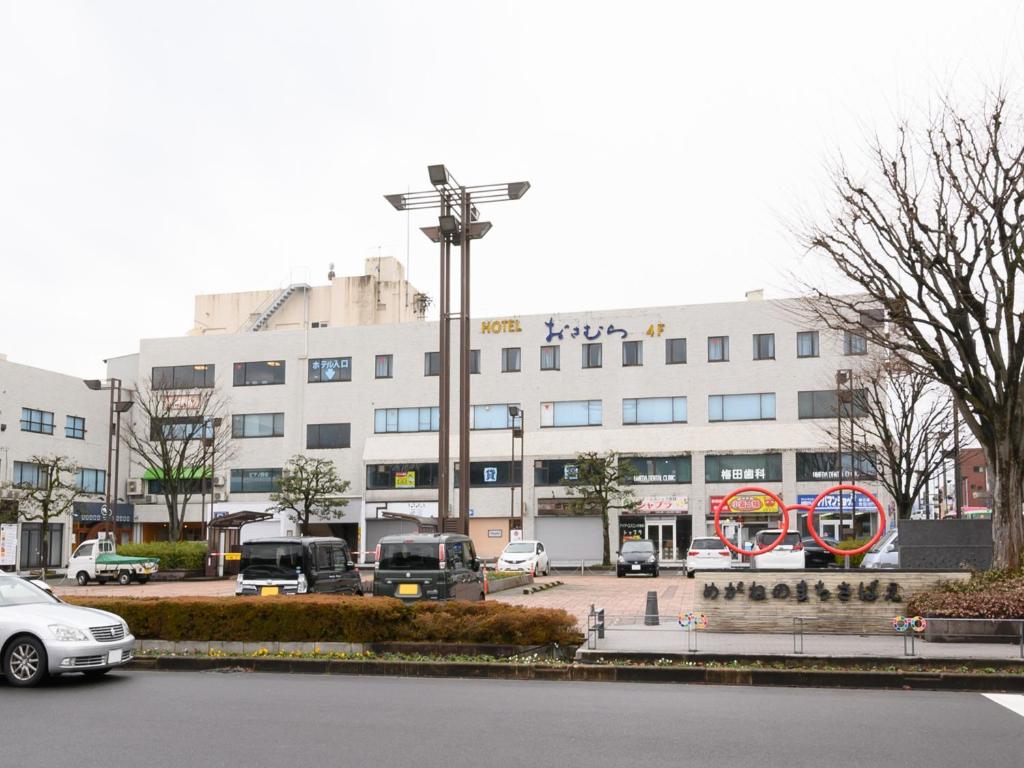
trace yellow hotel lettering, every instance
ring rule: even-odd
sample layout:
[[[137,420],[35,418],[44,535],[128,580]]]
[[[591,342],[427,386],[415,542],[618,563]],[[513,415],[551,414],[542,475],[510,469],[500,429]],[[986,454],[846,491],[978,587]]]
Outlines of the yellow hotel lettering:
[[[521,325],[519,319],[505,319],[501,320],[485,320],[481,322],[481,333],[501,334],[502,333],[518,333],[522,331]]]

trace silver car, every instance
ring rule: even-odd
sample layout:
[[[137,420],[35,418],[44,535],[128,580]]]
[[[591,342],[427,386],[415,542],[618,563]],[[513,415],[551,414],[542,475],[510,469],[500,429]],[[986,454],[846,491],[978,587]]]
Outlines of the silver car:
[[[87,675],[100,675],[132,659],[135,640],[122,618],[109,612],[67,604],[27,580],[0,573],[0,656],[3,674],[13,686],[35,686],[48,676],[71,672],[81,672]]]

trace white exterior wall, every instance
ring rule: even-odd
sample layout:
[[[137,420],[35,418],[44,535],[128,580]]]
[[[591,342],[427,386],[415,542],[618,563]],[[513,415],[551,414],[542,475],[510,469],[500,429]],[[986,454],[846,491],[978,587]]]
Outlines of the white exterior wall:
[[[796,358],[796,333],[806,329],[794,314],[796,300],[783,300],[522,316],[500,333],[482,333],[483,318],[472,322],[471,347],[481,350],[481,374],[470,376],[473,404],[518,403],[525,411],[525,537],[530,538],[538,499],[565,496],[563,488],[533,487],[533,460],[570,458],[585,450],[640,455],[692,455],[692,483],[635,487],[637,496],[687,496],[695,535],[710,527],[709,496],[726,494],[740,483],[704,482],[705,454],[782,452],[783,482],[760,484],[794,504],[797,494],[822,491],[829,483],[796,483],[795,451],[830,449],[820,421],[798,419],[797,391],[834,389],[835,371],[858,361],[842,355],[842,336],[820,329],[820,357]],[[438,378],[424,376],[424,352],[437,350],[438,323],[415,323],[142,340],[138,357],[120,358],[120,365],[134,365],[134,380],[148,377],[153,366],[216,364],[216,381],[233,414],[285,412],[284,438],[238,439],[231,468],[281,467],[296,452],[331,458],[352,485],[346,520],[362,519],[384,502],[437,503],[435,489],[365,490],[367,464],[437,461],[437,433],[373,434],[375,408],[430,406],[437,405]],[[775,392],[776,420],[708,423],[708,395]],[[687,396],[688,422],[682,425],[622,425],[622,398]],[[602,399],[603,425],[590,427],[540,428],[540,402]],[[643,340],[643,366],[622,367],[621,338],[602,332],[603,368],[582,370],[583,324],[626,329],[629,340]],[[285,360],[286,384],[243,387],[231,386],[234,362]],[[353,447],[348,449],[307,451],[304,444],[307,423],[350,422]],[[508,461],[512,456],[509,429],[472,432],[472,460]],[[309,358],[351,356],[352,382],[307,384]],[[509,488],[472,489],[474,517],[508,518]],[[557,331],[569,325],[561,342],[561,370],[540,371],[540,346],[545,345],[549,318]],[[707,337],[730,336],[730,362],[707,363]],[[752,360],[754,333],[775,333],[775,360]],[[665,365],[665,339],[687,338],[687,364]],[[521,372],[501,373],[501,348],[521,347]],[[394,354],[394,378],[374,379],[374,355]],[[457,461],[457,390],[453,387],[451,461]],[[230,502],[266,502],[263,494],[231,494]],[[651,339],[644,331],[661,324],[661,335]],[[136,506],[137,520],[148,520],[146,506]],[[617,542],[617,520],[612,520],[612,542]],[[457,381],[457,358],[453,351],[453,379]],[[129,476],[140,477],[143,468],[135,466]],[[187,520],[199,520],[198,504]],[[578,338],[570,338],[575,325],[581,328]],[[218,475],[230,469],[218,464]]]

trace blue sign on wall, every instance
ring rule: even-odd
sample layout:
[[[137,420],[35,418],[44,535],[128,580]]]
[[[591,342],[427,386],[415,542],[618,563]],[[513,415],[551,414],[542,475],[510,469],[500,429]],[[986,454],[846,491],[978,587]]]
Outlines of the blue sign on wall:
[[[840,508],[840,493],[842,497],[842,509],[848,512],[854,503],[853,492],[843,491],[829,494],[817,505],[816,513],[827,512],[837,512]],[[863,494],[857,492],[855,502],[855,511],[860,512],[877,511],[873,502]],[[797,504],[810,506],[818,496],[814,494],[802,494],[797,497]]]

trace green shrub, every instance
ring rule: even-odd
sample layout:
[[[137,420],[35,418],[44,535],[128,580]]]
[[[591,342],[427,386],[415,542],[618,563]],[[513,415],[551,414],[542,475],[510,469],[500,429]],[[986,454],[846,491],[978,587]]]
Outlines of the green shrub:
[[[484,643],[526,645],[577,645],[583,640],[575,625],[575,619],[563,610],[532,608],[485,602],[421,602],[407,605],[396,599],[381,597],[337,597],[320,595],[266,597],[68,598],[68,602],[109,611],[122,616],[139,639],[292,642],[409,642]]]
[[[135,557],[146,557],[159,558],[159,570],[200,570],[204,569],[207,552],[207,544],[203,542],[150,542],[144,543],[124,544],[117,547],[118,554]]]
[[[859,548],[866,544],[870,539],[868,538],[845,538],[836,545],[836,549],[850,550]],[[851,568],[859,568],[866,553],[850,556]],[[845,566],[845,556],[836,555],[836,562],[841,566]]]
[[[1013,571],[995,571],[973,574],[971,580],[958,582],[946,582],[932,589],[914,594],[908,602],[908,611],[912,615],[940,618],[984,618],[999,619],[1024,617],[1024,568]]]

